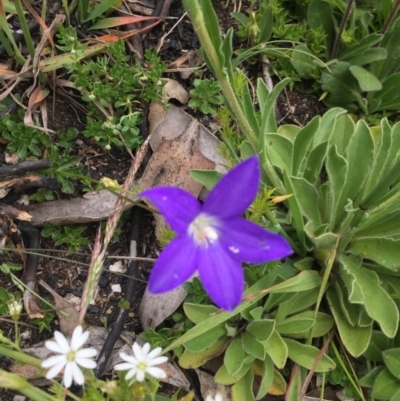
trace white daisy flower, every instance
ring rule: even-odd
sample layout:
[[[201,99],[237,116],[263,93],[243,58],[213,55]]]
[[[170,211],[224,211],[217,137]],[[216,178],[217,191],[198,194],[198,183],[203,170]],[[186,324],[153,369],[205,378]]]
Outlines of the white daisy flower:
[[[82,326],[77,326],[72,335],[71,342],[70,344],[61,332],[57,331],[54,332],[55,341],[46,341],[45,346],[50,350],[60,355],[51,356],[51,357],[42,362],[42,368],[50,368],[46,375],[47,380],[56,377],[64,368],[63,382],[65,387],[69,388],[72,384],[73,380],[77,385],[82,385],[84,382],[84,376],[79,366],[89,369],[92,369],[96,367],[96,362],[92,358],[97,355],[97,350],[93,348],[80,349],[88,339],[89,335],[89,331],[83,332]]]
[[[142,348],[138,343],[134,343],[132,347],[133,353],[133,357],[124,353],[120,353],[120,357],[126,362],[115,365],[113,369],[120,370],[129,370],[126,376],[126,380],[128,380],[135,376],[138,382],[143,382],[146,373],[158,379],[166,378],[166,373],[161,369],[155,366],[165,362],[169,359],[164,356],[157,356],[163,351],[161,347],[156,348],[149,353],[150,349],[150,343],[145,343]]]
[[[210,395],[207,396],[205,400],[206,401],[223,401],[222,395],[220,394],[216,394],[215,397],[213,397]]]

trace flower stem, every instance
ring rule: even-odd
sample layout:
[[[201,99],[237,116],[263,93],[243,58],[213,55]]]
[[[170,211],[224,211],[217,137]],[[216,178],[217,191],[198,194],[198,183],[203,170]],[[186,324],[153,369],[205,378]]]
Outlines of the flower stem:
[[[40,360],[21,351],[19,351],[13,350],[6,346],[0,345],[0,355],[2,355],[10,358],[19,362],[33,366],[39,368],[44,371],[41,367],[41,360]]]
[[[366,401],[362,392],[357,384],[354,380],[353,376],[350,373],[342,359],[342,358],[334,342],[331,342],[331,345],[334,352],[336,358],[340,366],[343,370],[347,378],[351,384],[353,388],[357,393],[362,401]]]
[[[15,374],[7,372],[1,369],[0,370],[0,388],[4,388],[12,390],[16,390],[27,397],[29,399],[35,401],[55,401],[55,398],[51,396],[45,392],[34,386],[24,379]]]
[[[269,221],[271,222],[273,227],[278,230],[278,233],[282,235],[289,243],[291,247],[296,254],[301,255],[302,253],[300,250],[290,237],[285,231],[280,224],[272,212],[267,207],[264,212],[264,214]]]

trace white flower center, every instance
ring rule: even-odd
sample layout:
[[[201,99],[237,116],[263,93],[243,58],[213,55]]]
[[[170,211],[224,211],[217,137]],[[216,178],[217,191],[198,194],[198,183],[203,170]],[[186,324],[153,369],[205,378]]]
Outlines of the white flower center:
[[[218,220],[214,217],[201,213],[195,218],[188,228],[188,233],[194,240],[196,244],[205,247],[203,248],[208,248],[209,245],[218,240],[219,234],[217,228],[218,224]]]

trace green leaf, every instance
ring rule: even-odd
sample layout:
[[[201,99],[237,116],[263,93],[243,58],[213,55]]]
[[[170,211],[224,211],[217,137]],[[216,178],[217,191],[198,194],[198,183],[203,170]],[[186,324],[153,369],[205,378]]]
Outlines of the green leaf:
[[[364,224],[359,229],[354,231],[354,242],[356,238],[362,239],[366,237],[381,238],[387,237],[394,238],[399,238],[400,232],[400,225],[398,224],[400,217],[400,210],[394,213],[389,213],[384,217],[372,224],[368,224],[368,217],[364,219]]]
[[[348,165],[346,159],[338,154],[336,146],[332,145],[328,152],[326,167],[329,178],[329,189],[331,200],[330,226],[330,230],[332,230],[338,225],[343,214],[342,210],[343,210],[346,199],[340,197],[343,187],[343,178],[346,174]]]
[[[351,355],[357,358],[363,354],[367,348],[370,341],[372,329],[372,325],[368,327],[357,327],[350,324],[344,315],[342,311],[338,296],[333,288],[329,288],[327,295],[327,298],[333,315],[337,326],[342,343]]]
[[[380,101],[378,107],[371,109],[371,112],[377,111],[392,110],[397,110],[400,106],[400,95],[399,91],[395,91],[400,83],[400,73],[396,73],[386,78],[382,83],[382,88],[379,92],[374,92],[372,99],[377,99]]]
[[[183,368],[188,369],[194,369],[201,366],[209,360],[214,358],[221,353],[222,350],[225,346],[226,341],[227,343],[228,337],[224,336],[219,338],[215,343],[208,348],[202,351],[198,352],[194,352],[187,350],[184,351],[182,355],[179,359],[179,363]]]
[[[389,29],[385,34],[383,38],[379,44],[379,47],[386,50],[387,56],[384,60],[376,62],[371,65],[371,69],[375,76],[382,80],[394,73],[399,69],[400,65],[400,61],[398,55],[400,52],[400,20],[397,18]]]
[[[215,313],[219,310],[217,307],[210,305],[202,305],[190,303],[184,303],[183,307],[186,315],[191,321],[197,324],[207,319],[211,315]]]
[[[284,395],[286,392],[287,387],[286,382],[286,381],[281,374],[277,369],[274,369],[274,372],[272,384],[269,390],[268,389],[268,394],[271,395],[275,396]]]
[[[275,329],[270,338],[266,341],[262,342],[268,355],[270,356],[274,363],[279,369],[283,369],[286,363],[287,358],[288,354],[288,348],[282,338]]]
[[[87,16],[83,22],[85,22],[93,20],[108,11],[111,11],[115,8],[113,7],[117,8],[121,5],[121,0],[102,0],[101,3],[97,5],[91,13]]]
[[[321,222],[321,217],[318,206],[319,204],[319,195],[314,185],[311,184],[303,178],[291,177],[291,181],[294,191],[294,195],[302,213],[307,219],[313,223],[314,227],[320,226]]]
[[[258,42],[261,44],[266,43],[269,41],[272,34],[273,20],[273,9],[272,5],[268,4],[265,8],[263,15],[261,17],[258,25],[260,29],[259,37],[258,38]]]
[[[255,401],[253,393],[252,388],[254,377],[253,371],[250,369],[242,378],[233,385],[231,390],[233,401],[244,401],[242,400],[251,401]]]
[[[332,108],[325,113],[322,117],[318,130],[317,130],[313,139],[313,148],[317,147],[320,144],[324,142],[329,141],[332,135],[335,130],[336,124],[339,117],[347,113],[347,110],[340,108]]]
[[[198,352],[202,351],[211,346],[220,338],[227,334],[227,331],[224,325],[219,325],[208,331],[204,333],[196,338],[185,343],[184,347],[190,351],[194,352]]]
[[[331,135],[329,143],[331,146],[335,145],[338,154],[342,156],[344,155],[347,148],[349,142],[355,129],[355,125],[353,120],[350,115],[346,114],[339,117],[336,122],[334,129]]]
[[[372,388],[375,382],[377,377],[379,374],[384,368],[383,366],[378,366],[374,368],[370,371],[370,372],[359,380],[359,385],[363,387]]]
[[[195,170],[195,169],[190,171],[190,173],[191,177],[202,184],[210,191],[221,178],[224,175],[214,170]]]
[[[254,362],[253,367],[255,374],[261,376],[261,382],[256,396],[256,400],[259,400],[265,396],[271,387],[273,380],[274,365],[272,360],[267,353],[262,361],[257,359]]]
[[[398,348],[392,348],[394,349],[390,349],[383,351],[383,359],[386,366],[393,375],[399,380],[400,380],[400,349]]]
[[[321,27],[326,35],[326,55],[329,56],[331,52],[335,35],[335,23],[331,4],[323,0],[311,0],[307,8],[307,22],[309,27],[313,29]]]
[[[311,329],[315,323],[315,320],[311,318],[297,315],[291,317],[276,325],[276,331],[281,334],[286,334],[288,335],[300,333],[307,331]]]
[[[336,210],[336,219],[338,226],[345,215],[344,205],[348,203],[348,200],[353,201],[359,192],[367,177],[373,163],[374,149],[374,144],[370,130],[364,121],[361,120],[356,123],[356,129],[350,141],[346,151],[347,169],[342,190],[338,200],[338,206]]]
[[[236,374],[240,370],[244,363],[245,353],[243,348],[243,344],[240,336],[235,336],[232,340],[227,348],[225,352],[224,359],[224,363],[229,374],[232,375]]]
[[[330,72],[323,72],[321,76],[322,89],[330,93],[325,102],[331,107],[341,105],[350,111],[354,111],[358,109],[356,102],[359,102],[361,98],[361,92],[357,81],[351,73],[350,70],[350,64],[346,62],[338,62],[331,66]],[[347,96],[343,96],[344,92]]]
[[[312,184],[314,184],[320,180],[321,172],[326,155],[328,146],[328,142],[321,143],[312,150],[306,162],[306,165],[304,173],[304,179],[305,179]]]
[[[400,251],[400,241],[389,238],[380,237],[355,238],[348,247],[348,250],[375,261],[383,266],[392,270],[397,270],[399,265]]]
[[[309,291],[303,291],[298,293],[292,298],[280,304],[277,312],[275,316],[275,321],[279,322],[283,321],[288,315],[291,315],[304,310],[316,303],[318,298],[319,291],[318,287],[314,289]]]
[[[334,322],[333,318],[329,315],[321,312],[317,312],[315,322],[312,328],[312,335],[311,333],[312,338],[321,337],[328,333],[332,329]],[[303,332],[286,334],[292,338],[308,338],[309,334],[309,331],[305,331]],[[314,318],[315,312],[313,311],[306,311],[294,316],[298,318],[304,317],[302,318]]]
[[[313,55],[311,51],[306,45],[302,44],[296,46],[292,51],[291,63],[296,71],[303,77],[301,78],[309,79],[316,75],[318,69],[315,62],[318,59]]]
[[[376,362],[383,362],[383,351],[387,350],[390,345],[390,341],[388,337],[384,335],[381,331],[373,330],[370,343],[364,353],[364,357],[371,361]]]
[[[242,26],[245,27],[246,27],[249,21],[249,16],[248,18],[245,14],[238,12],[231,12],[230,15],[238,21],[239,21]]]
[[[288,357],[296,363],[301,366],[311,369],[313,366],[315,361],[319,355],[320,350],[314,346],[302,344],[295,340],[284,338],[284,341],[288,348]],[[315,369],[316,372],[325,372],[333,370],[336,366],[333,360],[324,353],[319,361]]]
[[[254,289],[259,287],[258,283],[255,284],[246,291],[248,299],[237,307],[232,313],[226,312],[217,313],[202,321],[164,349],[165,353],[195,338],[216,326],[230,319],[244,310],[255,304],[269,292],[289,292],[306,291],[320,286],[321,282],[321,278],[317,271],[305,271],[298,274],[298,275],[283,282],[266,289],[253,293]],[[260,283],[269,278],[267,275],[266,277],[259,280]],[[252,293],[252,297],[248,295]]]
[[[265,136],[265,143],[270,159],[274,166],[278,167],[283,171],[291,171],[291,166],[293,147],[293,143],[286,138],[278,134],[270,133]]]
[[[247,120],[257,138],[259,137],[259,133],[260,129],[259,124],[253,103],[253,99],[250,93],[248,84],[244,86],[241,90],[241,94],[240,99],[243,110]]]
[[[364,195],[370,193],[373,188],[379,180],[380,177],[384,176],[388,169],[389,165],[386,161],[389,152],[392,144],[392,130],[388,120],[385,118],[380,121],[380,127],[374,130],[371,130],[374,136],[375,144],[375,155],[372,167],[363,193]]]
[[[299,131],[295,137],[293,145],[293,149],[292,168],[291,174],[294,176],[302,176],[305,166],[306,156],[309,151],[313,139],[319,127],[321,119],[319,116],[316,116],[303,128]],[[300,167],[303,166],[303,168]]]
[[[246,331],[256,339],[259,341],[265,341],[269,339],[272,334],[275,327],[275,321],[273,320],[264,319],[262,320],[255,320],[251,322],[250,323],[246,328]]]
[[[339,61],[348,61],[354,65],[353,58],[364,55],[366,51],[372,48],[376,44],[383,38],[382,34],[373,33],[358,41],[356,44],[352,45],[345,50],[340,53],[338,57]]]
[[[249,364],[243,364],[243,365],[239,371],[234,375],[230,375],[227,370],[225,365],[222,365],[216,373],[214,377],[215,382],[219,384],[227,385],[231,385],[235,383],[243,377],[251,368],[252,364],[251,363]]]
[[[272,133],[277,132],[277,126],[275,118],[275,109],[274,105],[277,98],[286,85],[289,83],[290,79],[286,78],[280,81],[274,88],[270,94],[267,87],[261,77],[257,81],[257,88],[256,90],[261,114],[261,118],[260,135],[264,135],[268,133]],[[260,149],[261,152],[265,149]]]
[[[8,303],[11,298],[9,294],[4,288],[0,287],[0,315],[7,315],[8,313]]]
[[[388,337],[393,338],[397,331],[399,320],[399,316],[397,308],[393,300],[385,290],[367,274],[364,268],[358,266],[348,257],[341,255],[340,260],[341,266],[353,276],[363,296],[363,303],[369,316],[378,322],[382,330]],[[370,297],[372,293],[374,297]]]
[[[298,401],[299,399],[299,395],[301,391],[302,383],[301,377],[301,373],[300,369],[298,365],[293,365],[290,380],[286,394],[285,399],[285,401]]]
[[[377,48],[372,48],[367,51],[362,55],[353,58],[349,60],[350,64],[360,66],[373,63],[373,62],[385,60],[387,56],[387,53],[385,49],[379,47]]]
[[[292,224],[295,228],[298,239],[303,249],[305,249],[305,234],[304,221],[298,201],[296,197],[292,196],[287,200],[289,207],[289,209],[292,215]],[[294,194],[294,189],[292,181],[286,170],[284,172],[284,184],[287,194]],[[305,253],[301,255],[301,256],[305,256]]]
[[[388,369],[383,369],[377,376],[373,385],[372,390],[372,397],[380,399],[388,399],[392,397],[400,388],[400,381],[396,377],[392,375]]]
[[[357,80],[360,87],[362,91],[368,92],[373,91],[378,91],[382,89],[382,85],[378,78],[370,72],[364,68],[353,64],[350,68],[350,71]]]
[[[241,333],[241,337],[243,348],[246,353],[255,357],[256,358],[263,360],[265,357],[265,350],[264,345],[246,332],[242,332],[244,333]]]
[[[349,301],[348,295],[348,291],[344,284],[340,279],[334,285],[334,291],[338,299],[340,305],[341,311],[348,322],[353,326],[357,326],[359,319],[361,311],[362,305],[356,304]],[[354,284],[354,280],[352,276],[347,275],[348,279],[353,282],[348,286],[350,287]],[[362,303],[362,295],[360,290],[360,303]]]

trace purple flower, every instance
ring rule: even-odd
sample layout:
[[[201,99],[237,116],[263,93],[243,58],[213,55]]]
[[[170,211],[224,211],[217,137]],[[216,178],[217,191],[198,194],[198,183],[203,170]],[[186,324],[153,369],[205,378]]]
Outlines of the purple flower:
[[[219,307],[232,311],[240,302],[244,287],[244,276],[241,262],[258,263],[280,259],[291,254],[292,250],[284,238],[240,217],[245,212],[256,196],[260,180],[260,169],[257,157],[251,157],[234,167],[218,182],[202,205],[195,197],[186,191],[173,187],[158,187],[146,190],[139,194],[140,197],[149,199],[157,208],[177,235],[166,247],[160,255],[153,268],[148,285],[150,293],[157,294],[169,291],[179,286],[191,278],[198,271],[200,280],[210,297]]]

